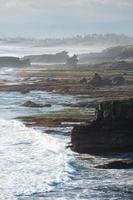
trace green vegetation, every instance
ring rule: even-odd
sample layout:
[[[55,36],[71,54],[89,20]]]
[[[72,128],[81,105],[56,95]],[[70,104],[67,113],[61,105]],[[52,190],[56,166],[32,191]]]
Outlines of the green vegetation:
[[[34,126],[71,126],[71,123],[86,123],[93,118],[94,118],[94,114],[93,116],[88,113],[78,109],[65,109],[62,111],[57,113],[49,114],[39,114],[30,116],[26,116],[17,118],[25,122],[26,124]],[[63,124],[64,123],[66,124]]]

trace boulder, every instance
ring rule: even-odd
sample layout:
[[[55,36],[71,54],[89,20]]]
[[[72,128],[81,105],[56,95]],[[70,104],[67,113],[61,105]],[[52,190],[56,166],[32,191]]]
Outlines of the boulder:
[[[91,79],[89,83],[94,86],[98,87],[103,86],[107,86],[112,84],[112,81],[110,79],[105,77],[106,78],[101,77],[99,74],[95,73],[93,78]]]
[[[80,153],[97,154],[104,154],[116,152],[133,152],[133,99],[128,99],[130,100],[105,101],[99,104],[99,105],[96,111],[96,119],[89,125],[87,125],[75,126],[72,131],[71,136],[71,144],[72,144],[71,148],[72,150]]]
[[[39,108],[44,107],[51,107],[51,104],[38,104],[34,102],[30,101],[25,102],[22,106],[29,107]]]

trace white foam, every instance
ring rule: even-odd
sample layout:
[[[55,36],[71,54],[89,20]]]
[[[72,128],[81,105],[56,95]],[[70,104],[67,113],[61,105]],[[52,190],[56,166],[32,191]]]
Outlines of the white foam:
[[[25,127],[22,123],[15,120],[6,120],[0,119],[0,172],[0,200],[15,199],[15,196],[20,194],[29,195],[36,192],[43,192],[48,191],[54,188],[55,184],[62,184],[69,179],[68,176],[69,172],[71,173],[72,169],[69,165],[70,155],[68,157],[65,147],[65,142],[61,139],[52,137],[34,129]]]

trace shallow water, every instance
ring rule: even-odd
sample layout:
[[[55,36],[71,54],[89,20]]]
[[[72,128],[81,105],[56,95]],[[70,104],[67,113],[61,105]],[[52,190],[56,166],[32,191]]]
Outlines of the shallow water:
[[[0,95],[0,200],[68,200],[72,199],[77,200],[84,199],[97,200],[128,200],[133,199],[133,170],[103,170],[95,169],[94,166],[109,160],[113,159],[113,157],[104,158],[87,155],[80,155],[72,152],[65,147],[66,143],[70,141],[70,137],[63,134],[71,131],[71,128],[50,128],[46,127],[42,130],[37,128],[26,128],[23,123],[13,119],[18,116],[42,113],[53,113],[62,110],[64,103],[73,103],[77,101],[74,97],[65,95],[59,95],[51,93],[35,91],[27,94],[21,94],[17,92],[1,92]],[[38,103],[52,103],[52,108],[26,108],[21,106],[26,100],[32,100]],[[9,70],[6,76],[14,76]],[[125,158],[133,155],[125,154]],[[115,155],[115,157],[122,157],[119,155]],[[47,134],[49,130],[52,134]]]
[[[23,116],[37,114],[48,114],[63,110],[63,108],[64,108],[62,104],[72,103],[76,102],[76,99],[71,96],[67,95],[66,96],[52,93],[37,91],[33,91],[27,94],[22,94],[18,92],[0,92],[0,106],[1,114],[0,116],[6,118],[6,119],[13,118],[20,116]],[[37,108],[31,108],[21,106],[27,101],[30,101],[28,100],[34,101],[32,102],[43,104],[47,104],[47,103],[52,105],[51,107]]]

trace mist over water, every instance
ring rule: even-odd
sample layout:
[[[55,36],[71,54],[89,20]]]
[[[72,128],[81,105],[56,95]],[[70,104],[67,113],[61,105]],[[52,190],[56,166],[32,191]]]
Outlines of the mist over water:
[[[11,44],[5,45],[0,44],[0,55],[3,56],[16,56],[21,57],[29,55],[33,55],[48,54],[55,54],[62,51],[67,51],[69,55],[78,54],[84,54],[94,52],[99,52],[106,48],[106,46],[62,46],[44,47],[38,47],[30,45],[25,45],[19,46],[21,45],[15,45]]]

